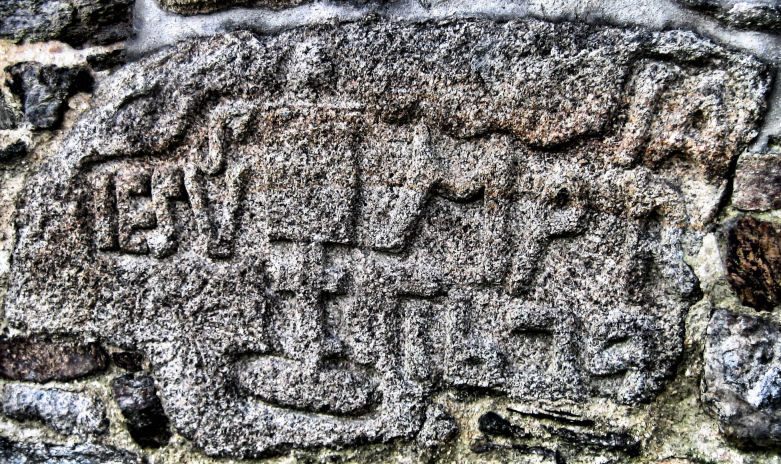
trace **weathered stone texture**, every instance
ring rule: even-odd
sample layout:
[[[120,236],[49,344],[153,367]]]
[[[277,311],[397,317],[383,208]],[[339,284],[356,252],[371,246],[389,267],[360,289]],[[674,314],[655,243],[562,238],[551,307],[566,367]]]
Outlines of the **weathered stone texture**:
[[[132,453],[111,447],[90,444],[70,445],[59,445],[44,443],[26,443],[14,442],[0,435],[0,462],[7,464],[144,464],[145,460],[141,457]]]
[[[712,316],[707,333],[705,353],[705,369],[702,385],[702,399],[706,409],[719,419],[721,431],[741,446],[778,446],[781,442],[781,344],[778,326],[761,318],[735,314],[725,310],[718,310]]]
[[[89,435],[104,434],[108,429],[109,424],[103,403],[95,397],[89,394],[58,389],[16,384],[9,384],[4,387],[2,397],[2,413],[9,417],[20,420],[40,421],[60,433],[66,434]]]
[[[21,380],[37,382],[45,382],[53,380],[67,381],[83,377],[101,371],[106,368],[107,360],[105,353],[97,344],[80,344],[70,341],[54,341],[44,338],[31,337],[33,338],[10,338],[0,339],[0,377],[13,380]]]
[[[0,4],[0,38],[16,41],[33,41],[60,40],[74,45],[91,44],[105,44],[125,40],[130,34],[132,29],[131,25],[133,0],[3,0]]]
[[[455,20],[420,23],[365,22],[297,29],[270,36],[237,33],[182,44],[122,68],[98,89],[95,109],[78,123],[61,149],[28,184],[20,206],[11,284],[5,309],[10,324],[20,330],[75,333],[139,351],[149,363],[172,426],[209,455],[251,457],[300,448],[345,446],[416,438],[428,444],[448,437],[447,411],[431,410],[435,395],[446,390],[489,391],[511,397],[581,402],[602,397],[632,406],[653,399],[674,370],[682,348],[683,316],[699,295],[696,278],[682,258],[689,244],[698,240],[716,212],[733,160],[755,135],[769,81],[763,63],[682,32],[659,33],[568,24]],[[630,434],[557,427],[543,433],[579,448],[604,448],[630,456],[640,445]],[[516,444],[513,451],[558,462],[559,450]]]
[[[726,255],[724,256],[728,279],[743,304],[761,310],[769,311],[781,302],[781,226],[748,216],[743,216],[729,222],[725,227]]]
[[[717,18],[732,27],[762,30],[781,30],[781,4],[776,0],[678,0],[682,3]]]
[[[23,102],[24,119],[35,129],[54,129],[61,123],[68,98],[80,91],[89,91],[92,86],[92,79],[88,69],[84,67],[61,67],[31,62],[23,62],[10,67],[7,71],[12,78],[11,88]]]
[[[769,154],[744,154],[739,158],[734,183],[733,206],[744,211],[764,211],[781,209],[781,155],[774,153]]]
[[[125,419],[128,430],[132,438],[140,445],[146,447],[158,447],[166,445],[170,438],[169,421],[164,411],[156,390],[153,379],[149,376],[128,374],[115,378],[112,382],[112,388],[115,399]]]

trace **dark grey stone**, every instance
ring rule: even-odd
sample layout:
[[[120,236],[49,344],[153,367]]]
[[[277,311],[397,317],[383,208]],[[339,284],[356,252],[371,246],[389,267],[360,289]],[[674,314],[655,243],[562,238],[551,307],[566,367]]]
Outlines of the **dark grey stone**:
[[[173,427],[209,455],[251,457],[285,452],[292,448],[341,447],[417,438],[434,398],[446,391],[490,392],[511,398],[584,402],[604,397],[630,406],[653,400],[675,371],[683,346],[683,319],[699,295],[697,280],[683,258],[709,227],[735,158],[755,136],[769,82],[764,63],[684,32],[661,32],[532,21],[452,20],[422,23],[368,21],[302,28],[262,37],[243,32],[183,43],[125,66],[100,84],[93,109],[77,123],[57,155],[49,158],[22,193],[6,312],[11,327],[98,337],[108,345],[133,347],[145,356]],[[630,447],[611,435],[572,436],[587,446]]]
[[[35,41],[58,40],[74,45],[95,44],[106,44],[123,40],[130,36],[132,29],[132,11],[133,0],[3,0],[0,4],[0,38],[16,41]]]
[[[103,403],[93,395],[81,392],[74,392],[53,388],[45,388],[20,384],[8,384],[3,388],[2,403],[2,411],[4,415],[22,421],[27,420],[38,421],[43,423],[59,433],[71,435],[96,435],[105,433],[108,429],[109,423]]]
[[[44,443],[33,443],[15,442],[0,435],[0,461],[4,464],[144,464],[145,460],[138,455],[111,447],[91,444],[63,445]]]
[[[0,136],[0,163],[4,163],[13,161],[26,155],[28,150],[27,142],[20,140],[14,138],[10,139]]]
[[[521,438],[529,436],[524,432],[522,428],[512,424],[496,412],[490,411],[478,417],[478,430],[487,435],[511,438]]]
[[[724,310],[716,310],[709,322],[704,355],[705,367],[702,383],[702,401],[707,411],[718,419],[721,432],[737,444],[744,447],[776,447],[781,445],[781,344],[778,325],[759,317],[737,314]]]
[[[89,91],[92,87],[92,77],[86,67],[60,67],[52,65],[44,65],[34,62],[22,62],[9,67],[7,71],[12,77],[11,88],[13,92],[19,96],[23,103],[24,118],[35,129],[54,129],[60,124],[65,111],[67,99],[79,91]]]
[[[20,380],[38,382],[45,382],[53,380],[66,381],[83,377],[105,370],[107,363],[107,356],[100,346],[95,344],[82,344],[68,340],[53,340],[43,337],[17,337],[0,339],[0,377],[12,380]]]
[[[156,390],[153,379],[148,375],[128,374],[115,378],[112,382],[112,390],[116,401],[125,419],[128,430],[132,438],[140,445],[144,447],[159,447],[167,444],[171,436],[168,417],[166,416]]]

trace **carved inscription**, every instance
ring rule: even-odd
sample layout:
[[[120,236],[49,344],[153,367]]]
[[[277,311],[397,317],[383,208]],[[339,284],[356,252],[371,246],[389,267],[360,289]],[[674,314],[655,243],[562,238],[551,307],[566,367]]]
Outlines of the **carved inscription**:
[[[511,398],[581,401],[602,398],[629,405],[650,401],[673,373],[682,346],[682,317],[698,296],[696,278],[683,260],[716,210],[731,160],[752,136],[767,85],[762,64],[686,34],[650,34],[546,24],[458,21],[421,30],[413,24],[352,24],[325,32],[305,29],[263,39],[244,34],[223,36],[182,51],[164,51],[166,80],[145,82],[155,60],[137,63],[113,88],[125,89],[89,116],[51,169],[60,173],[54,187],[41,178],[32,182],[20,222],[13,283],[6,310],[12,323],[34,331],[74,331],[68,321],[85,321],[77,330],[143,352],[151,361],[165,407],[178,431],[213,456],[259,456],[296,447],[340,446],[415,437],[435,394],[450,390],[486,392]],[[544,37],[570,37],[554,54]],[[401,47],[390,38],[420,44],[420,51]],[[64,201],[46,202],[53,191]]]

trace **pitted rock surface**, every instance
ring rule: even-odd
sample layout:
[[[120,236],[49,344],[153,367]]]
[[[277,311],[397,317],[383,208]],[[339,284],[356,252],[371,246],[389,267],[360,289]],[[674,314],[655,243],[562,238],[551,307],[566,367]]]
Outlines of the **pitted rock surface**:
[[[713,315],[708,327],[705,354],[705,369],[702,386],[702,399],[706,407],[720,422],[721,429],[729,438],[746,447],[759,446],[778,446],[781,442],[781,342],[779,338],[780,329],[777,325],[759,317],[735,314],[724,310],[718,310]]]
[[[29,331],[73,332],[139,351],[150,363],[164,408],[177,430],[210,455],[249,457],[306,447],[341,446],[414,438],[421,430],[435,394],[452,389],[501,393],[510,397],[581,401],[603,397],[630,405],[652,400],[672,373],[682,349],[682,318],[699,293],[696,279],[682,257],[695,246],[717,210],[733,160],[754,136],[769,81],[763,63],[682,32],[659,33],[532,21],[506,22],[454,20],[436,23],[384,23],[372,21],[298,29],[271,36],[237,33],[182,44],[124,67],[98,89],[95,108],[78,123],[61,149],[29,183],[21,202],[6,315],[13,327]],[[630,437],[557,431],[566,441],[636,452]],[[545,447],[525,451],[552,459],[559,455]],[[450,432],[424,427],[422,440]]]

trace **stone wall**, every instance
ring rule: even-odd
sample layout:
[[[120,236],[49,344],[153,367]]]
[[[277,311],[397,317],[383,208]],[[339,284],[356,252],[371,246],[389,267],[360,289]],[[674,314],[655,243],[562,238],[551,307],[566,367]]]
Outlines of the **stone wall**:
[[[780,7],[775,1],[410,0],[406,1],[12,0],[0,5],[0,298],[0,461],[13,463],[414,462],[675,463],[781,463],[781,176]]]

